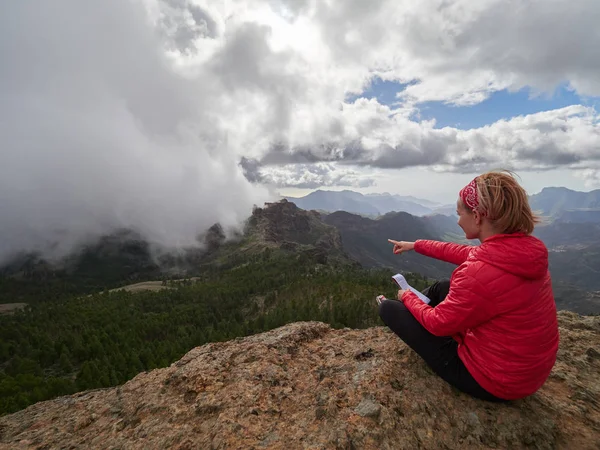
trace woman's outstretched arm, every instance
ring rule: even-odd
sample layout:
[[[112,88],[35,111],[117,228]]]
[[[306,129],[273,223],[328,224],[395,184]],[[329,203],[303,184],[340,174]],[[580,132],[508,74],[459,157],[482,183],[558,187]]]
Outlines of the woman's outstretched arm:
[[[471,251],[476,247],[471,245],[467,245],[430,240],[417,240],[414,244],[414,249],[416,252],[424,255],[430,257],[457,265],[464,263],[467,259]]]

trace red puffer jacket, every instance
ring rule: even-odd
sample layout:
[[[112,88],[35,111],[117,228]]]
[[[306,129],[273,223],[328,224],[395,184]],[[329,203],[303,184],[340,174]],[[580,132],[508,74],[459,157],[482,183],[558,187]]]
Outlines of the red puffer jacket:
[[[548,268],[548,252],[543,242],[533,236],[517,233],[492,236],[476,247],[436,241],[420,240],[415,243],[415,250],[421,254],[458,265],[451,277],[449,294],[444,301],[434,308],[425,304],[413,293],[408,291],[403,294],[402,301],[420,323],[431,333],[438,336],[451,336],[459,343],[458,355],[476,381],[485,389],[497,397],[509,400],[523,398],[536,392],[546,381],[556,360],[559,342],[557,315]]]

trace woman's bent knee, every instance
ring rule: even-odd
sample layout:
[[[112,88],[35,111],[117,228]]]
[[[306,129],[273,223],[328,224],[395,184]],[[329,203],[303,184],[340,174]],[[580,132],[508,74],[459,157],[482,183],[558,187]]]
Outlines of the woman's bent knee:
[[[390,323],[397,322],[407,315],[413,316],[410,312],[402,302],[388,299],[381,302],[379,306],[379,315],[382,320],[389,326]]]
[[[379,307],[379,316],[385,321],[384,317],[389,316],[389,315],[393,310],[393,304],[394,300],[391,300],[387,299],[380,302]]]

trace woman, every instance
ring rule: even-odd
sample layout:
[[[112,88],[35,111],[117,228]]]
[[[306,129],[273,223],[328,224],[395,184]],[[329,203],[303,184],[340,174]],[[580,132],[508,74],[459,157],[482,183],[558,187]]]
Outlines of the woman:
[[[460,191],[457,203],[458,223],[468,239],[478,239],[482,244],[474,246],[426,240],[413,242],[393,241],[395,255],[414,250],[421,254],[458,265],[449,281],[436,283],[424,292],[432,301],[427,305],[409,290],[398,290],[398,300],[382,300],[378,311],[384,323],[425,360],[440,377],[463,392],[484,400],[499,401],[519,399],[535,393],[546,381],[556,360],[559,341],[557,316],[548,267],[548,253],[545,245],[531,234],[538,219],[531,211],[526,193],[509,172],[487,172],[477,177]]]

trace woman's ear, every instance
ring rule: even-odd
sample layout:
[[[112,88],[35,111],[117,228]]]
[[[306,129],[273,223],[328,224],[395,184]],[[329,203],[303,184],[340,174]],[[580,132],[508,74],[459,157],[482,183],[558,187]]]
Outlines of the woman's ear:
[[[476,210],[472,213],[474,214],[475,222],[477,226],[480,226],[482,222],[482,217],[480,213]]]

